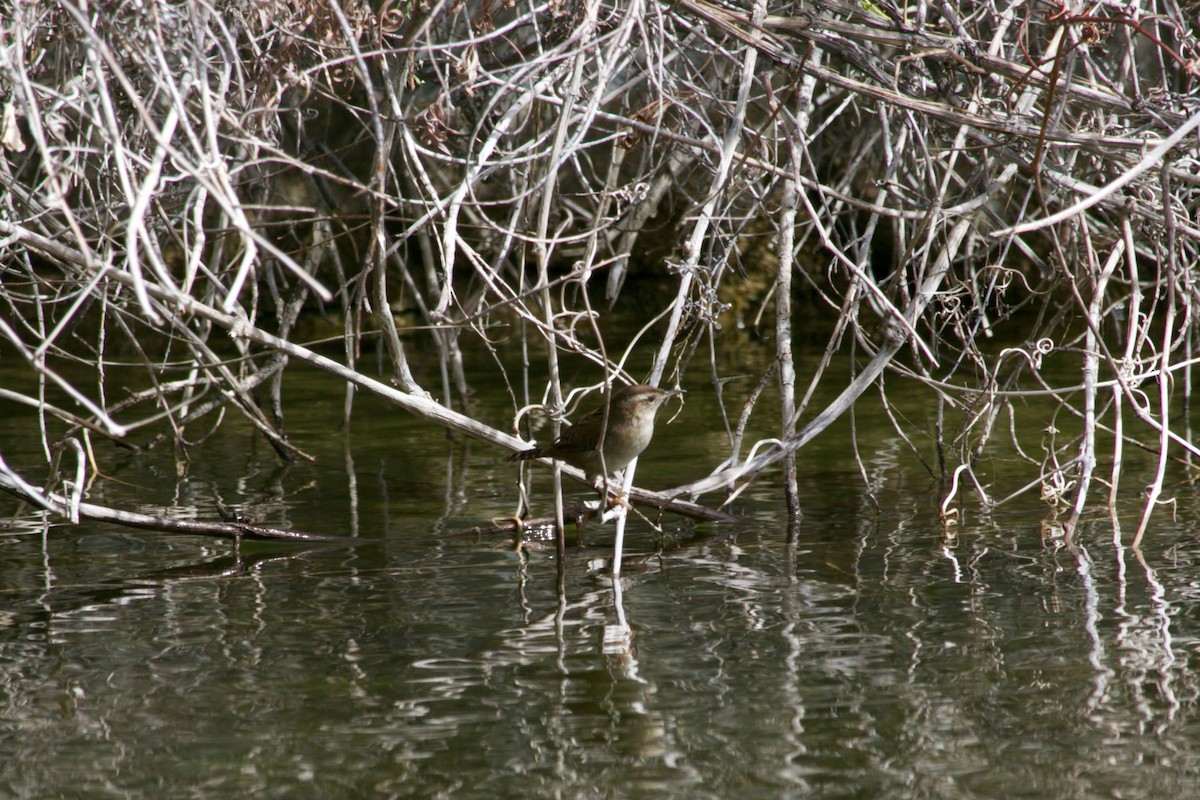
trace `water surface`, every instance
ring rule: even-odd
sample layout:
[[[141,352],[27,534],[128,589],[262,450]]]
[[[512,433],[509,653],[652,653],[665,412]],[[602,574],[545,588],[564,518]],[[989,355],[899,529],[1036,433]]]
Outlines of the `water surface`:
[[[1048,511],[1033,497],[988,520],[968,505],[957,541],[948,546],[937,523],[938,488],[881,418],[859,415],[860,453],[875,496],[869,497],[842,425],[802,451],[803,522],[791,543],[776,479],[761,480],[739,498],[736,523],[699,525],[667,516],[660,530],[631,521],[622,588],[634,644],[628,653],[605,653],[601,637],[616,618],[607,567],[612,530],[590,529],[587,547],[568,550],[562,593],[553,547],[517,552],[505,538],[466,532],[516,508],[515,469],[488,447],[453,439],[374,399],[359,398],[351,431],[339,432],[341,389],[317,374],[290,376],[290,438],[319,461],[285,466],[244,425],[230,420],[184,462],[162,449],[138,455],[98,446],[104,477],[93,484],[91,500],[129,509],[189,518],[215,518],[217,501],[267,523],[359,538],[353,545],[244,544],[95,525],[45,525],[25,508],[0,535],[0,753],[0,795],[8,797],[686,797],[1153,798],[1194,796],[1200,785],[1200,731],[1194,670],[1200,627],[1196,498],[1182,485],[1178,516],[1158,515],[1140,555],[1115,542],[1113,522],[1100,512],[1086,523],[1074,549],[1042,534]],[[723,432],[700,385],[677,423],[663,427],[639,469],[640,484],[659,489],[699,477],[725,456]],[[37,432],[15,413],[0,424],[9,463],[35,463]],[[1124,542],[1136,526],[1136,507],[1119,519]],[[548,479],[538,475],[534,499],[548,507]],[[503,416],[500,401],[484,398],[482,412]],[[1007,474],[1002,452],[990,469],[1001,483]]]

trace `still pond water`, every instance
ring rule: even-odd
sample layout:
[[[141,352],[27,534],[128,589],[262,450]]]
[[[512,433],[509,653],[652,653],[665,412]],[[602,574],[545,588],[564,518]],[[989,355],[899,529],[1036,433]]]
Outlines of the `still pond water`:
[[[852,456],[846,423],[802,450],[803,523],[791,548],[777,477],[760,481],[738,500],[735,524],[697,524],[665,517],[661,533],[639,520],[630,523],[622,593],[634,643],[628,654],[604,653],[601,635],[615,619],[607,566],[612,530],[590,529],[587,547],[568,549],[562,595],[553,547],[519,554],[500,537],[465,535],[463,530],[514,512],[515,470],[491,447],[455,440],[372,398],[359,397],[350,434],[338,431],[343,391],[325,376],[293,369],[288,384],[290,438],[318,461],[282,467],[263,441],[234,420],[192,451],[185,469],[170,453],[130,454],[101,446],[93,502],[176,517],[215,519],[218,501],[265,523],[359,537],[357,545],[245,544],[96,525],[47,527],[25,509],[0,531],[0,797],[463,797],[1173,798],[1200,795],[1200,682],[1192,669],[1200,654],[1200,550],[1195,533],[1200,504],[1190,487],[1171,486],[1180,510],[1158,514],[1141,555],[1114,543],[1113,523],[1100,512],[1083,527],[1075,550],[1042,535],[1046,511],[1034,497],[989,520],[970,510],[955,546],[946,547],[937,524],[937,489],[881,415],[859,413],[860,452],[878,509]],[[638,470],[639,485],[663,489],[701,476],[726,454],[709,389],[699,383],[677,421],[662,427]],[[0,407],[2,453],[13,466],[37,464],[38,434],[26,412]],[[1029,479],[998,455],[988,470],[1014,486]],[[544,471],[534,483],[535,501],[550,506]],[[1136,526],[1135,506],[1120,519],[1125,542]]]

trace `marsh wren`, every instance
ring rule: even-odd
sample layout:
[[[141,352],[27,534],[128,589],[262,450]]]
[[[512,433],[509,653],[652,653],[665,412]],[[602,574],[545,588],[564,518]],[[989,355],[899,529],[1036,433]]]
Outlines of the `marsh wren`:
[[[595,409],[570,426],[551,444],[520,451],[508,457],[508,461],[520,461],[538,458],[552,458],[582,470],[591,484],[598,487],[607,474],[623,469],[647,447],[653,435],[655,418],[659,409],[670,397],[681,394],[681,390],[666,390],[643,384],[619,387],[614,390],[608,407],[607,426],[604,419],[604,407]],[[602,428],[604,437],[602,450],[600,444]]]

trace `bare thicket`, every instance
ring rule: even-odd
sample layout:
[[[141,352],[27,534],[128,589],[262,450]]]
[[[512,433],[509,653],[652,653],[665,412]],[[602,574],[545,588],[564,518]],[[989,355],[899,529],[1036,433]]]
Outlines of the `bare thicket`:
[[[557,372],[559,355],[593,361],[597,385],[616,378],[632,342],[603,341],[600,324],[638,271],[670,276],[675,290],[639,336],[658,352],[649,381],[676,384],[686,372],[710,370],[729,333],[720,321],[734,297],[774,331],[778,357],[754,413],[781,420],[777,437],[753,442],[734,424],[727,458],[709,477],[665,494],[685,498],[739,489],[782,462],[792,515],[797,514],[793,454],[871,389],[911,380],[928,392],[937,430],[892,414],[897,429],[945,486],[945,522],[968,487],[989,508],[1002,503],[973,470],[985,447],[1006,446],[1029,462],[1029,486],[1066,511],[1068,534],[1084,509],[1143,489],[1122,484],[1122,451],[1138,446],[1160,456],[1137,538],[1162,497],[1169,461],[1197,454],[1184,428],[1194,344],[1199,192],[1196,15],[1178,2],[811,2],[460,2],[289,0],[208,2],[6,1],[0,12],[0,355],[26,364],[33,393],[0,386],[0,399],[27,407],[58,476],[46,490],[27,484],[28,466],[0,462],[2,485],[63,514],[76,514],[88,479],[86,448],[97,435],[142,448],[164,442],[184,448],[222,413],[242,413],[285,458],[303,457],[283,435],[279,375],[297,358],[332,373],[353,389],[377,392],[436,423],[510,449],[520,440],[467,415],[464,355],[492,353],[496,386],[507,387],[515,411],[537,403],[559,412],[568,402]],[[826,306],[831,323],[823,366],[852,357],[856,373],[827,408],[809,406],[825,372],[795,373],[790,328],[799,303]],[[1048,436],[1012,425],[1013,402],[1032,392],[1054,399],[1071,430],[1041,450],[1021,444]],[[302,345],[296,324],[318,307],[343,326],[339,358]],[[365,337],[380,337],[389,365],[383,381],[359,365]],[[1048,356],[1073,358],[1079,378],[1067,387],[1042,376]],[[112,380],[111,353],[141,363],[142,389]],[[405,354],[433,346],[441,369],[415,374]]]

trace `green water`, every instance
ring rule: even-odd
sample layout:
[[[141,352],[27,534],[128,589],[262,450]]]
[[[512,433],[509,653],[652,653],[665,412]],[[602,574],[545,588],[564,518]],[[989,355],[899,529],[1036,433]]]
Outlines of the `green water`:
[[[843,421],[801,452],[802,524],[791,546],[777,475],[756,482],[739,498],[731,524],[630,521],[622,588],[634,645],[625,655],[604,652],[602,634],[616,620],[607,566],[612,530],[591,528],[587,547],[568,550],[561,593],[553,547],[515,553],[506,539],[467,532],[516,508],[515,468],[490,447],[455,439],[370,397],[359,397],[350,432],[340,431],[342,387],[314,371],[292,370],[287,383],[289,436],[318,462],[282,466],[262,440],[233,418],[181,462],[165,450],[134,454],[96,443],[102,470],[88,499],[122,508],[185,518],[215,519],[217,501],[264,523],[359,538],[353,546],[243,543],[127,530],[107,525],[47,526],[26,508],[0,535],[0,797],[529,797],[1142,798],[1191,797],[1200,789],[1199,683],[1191,670],[1200,648],[1200,547],[1194,534],[1199,504],[1189,488],[1174,485],[1179,514],[1156,516],[1142,558],[1117,543],[1099,502],[1072,549],[1041,534],[1047,512],[1033,496],[988,520],[969,506],[956,547],[946,547],[937,523],[938,488],[881,415],[864,406],[857,419],[859,468]],[[678,419],[662,428],[638,468],[640,485],[661,489],[701,477],[726,455],[724,428],[701,375]],[[13,466],[35,464],[40,445],[27,412],[4,405],[0,427],[4,456]],[[986,471],[1006,487],[1029,479],[1000,452]],[[928,411],[895,380],[888,389],[918,429]],[[481,383],[478,413],[498,423],[511,409]],[[534,480],[535,502],[548,509],[548,478]],[[1136,506],[1120,519],[1125,542],[1136,526]],[[745,396],[753,379],[729,387]]]

